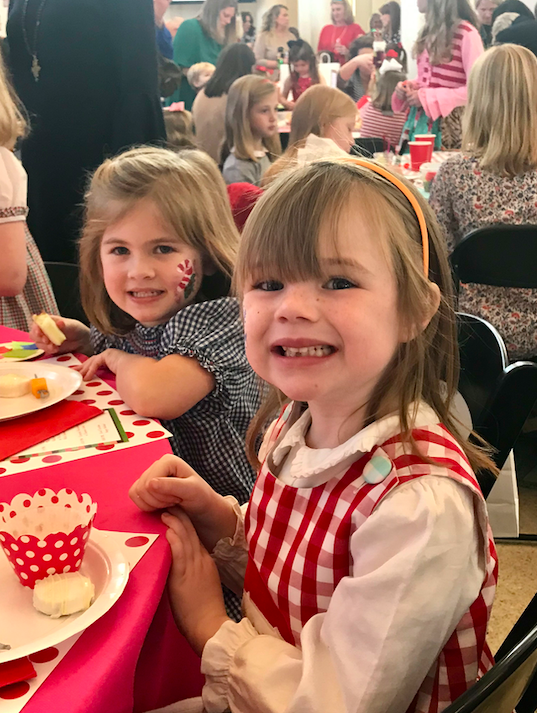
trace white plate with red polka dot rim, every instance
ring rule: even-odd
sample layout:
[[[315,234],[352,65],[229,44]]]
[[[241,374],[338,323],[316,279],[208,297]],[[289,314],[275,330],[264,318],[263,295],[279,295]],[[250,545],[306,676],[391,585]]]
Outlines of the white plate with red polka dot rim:
[[[129,574],[129,565],[122,551],[102,532],[92,529],[87,545],[80,572],[91,579],[95,587],[95,599],[86,611],[54,619],[37,611],[33,606],[33,590],[22,586],[4,554],[0,553],[0,642],[12,647],[8,650],[0,650],[0,663],[24,657],[57,644],[84,630],[108,611],[121,595],[127,583]]]
[[[80,386],[82,382],[82,377],[76,370],[54,364],[48,364],[45,360],[33,363],[0,363],[0,376],[15,374],[30,379],[37,377],[46,379],[49,396],[38,399],[30,393],[20,397],[10,398],[0,398],[0,421],[12,419],[45,409],[63,400],[74,393]]]

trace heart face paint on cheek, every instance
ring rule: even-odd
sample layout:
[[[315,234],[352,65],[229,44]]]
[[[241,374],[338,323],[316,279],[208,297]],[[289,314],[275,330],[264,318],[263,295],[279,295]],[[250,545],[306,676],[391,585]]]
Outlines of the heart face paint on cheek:
[[[184,263],[179,263],[177,267],[180,276],[180,280],[177,289],[177,296],[181,298],[181,292],[185,293],[183,298],[188,299],[192,293],[194,289],[196,278],[192,264],[189,259],[185,259]]]

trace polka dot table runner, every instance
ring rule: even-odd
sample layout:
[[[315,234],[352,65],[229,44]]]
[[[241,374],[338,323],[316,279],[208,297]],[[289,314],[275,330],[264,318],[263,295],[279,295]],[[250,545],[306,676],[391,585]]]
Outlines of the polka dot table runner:
[[[167,439],[172,435],[154,419],[141,417],[128,407],[115,390],[99,377],[87,382],[83,382],[80,388],[68,398],[98,407],[103,410],[112,409],[119,420],[122,429],[128,439],[126,442],[104,442],[91,447],[64,450],[59,453],[41,453],[37,455],[17,455],[0,462],[0,476],[19,473],[49,466],[61,462],[73,461],[93,456],[113,450],[123,449],[157,440]],[[49,363],[72,367],[81,363],[72,353],[46,359]]]

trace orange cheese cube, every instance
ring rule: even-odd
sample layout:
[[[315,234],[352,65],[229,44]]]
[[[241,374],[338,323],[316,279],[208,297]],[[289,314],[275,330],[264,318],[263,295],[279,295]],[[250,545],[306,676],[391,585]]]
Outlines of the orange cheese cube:
[[[35,398],[46,398],[49,394],[46,379],[44,378],[35,378],[30,380],[31,391]]]

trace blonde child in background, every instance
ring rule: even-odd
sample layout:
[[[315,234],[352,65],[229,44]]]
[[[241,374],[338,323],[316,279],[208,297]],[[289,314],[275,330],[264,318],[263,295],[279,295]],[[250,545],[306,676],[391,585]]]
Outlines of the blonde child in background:
[[[492,465],[487,455],[460,435],[450,409],[458,380],[458,354],[450,272],[442,232],[425,200],[406,182],[368,160],[347,157],[337,162],[320,161],[293,172],[273,185],[258,202],[242,234],[235,280],[243,306],[247,356],[254,370],[276,390],[250,428],[249,453],[260,469],[247,510],[213,492],[185,463],[169,455],[154,464],[131,489],[131,497],[144,511],[173,507],[162,515],[173,557],[169,591],[177,624],[201,658],[206,682],[200,707],[211,713],[303,713],[440,713],[494,663],[485,638],[497,578],[497,560],[484,500],[473,471]],[[238,624],[225,617],[218,576],[243,593],[244,618]],[[258,458],[252,441],[278,409],[281,414],[266,433]]]
[[[320,75],[318,69],[317,58],[311,46],[303,40],[299,39],[297,40],[288,42],[289,50],[289,57],[290,73],[289,77],[285,80],[280,99],[280,103],[288,110],[293,110],[298,99],[307,89],[316,84],[326,84]],[[288,100],[289,93],[292,93],[292,101]]]
[[[403,71],[403,66],[398,60],[398,54],[396,50],[390,48],[378,72],[378,79],[375,84],[372,97],[364,104],[360,110],[361,121],[360,136],[364,138],[381,137],[395,148],[399,143],[402,131],[409,111],[393,112],[391,102],[393,93],[398,83],[406,80],[406,75]]]
[[[294,167],[300,162],[310,161],[316,158],[327,158],[349,154],[354,144],[353,132],[356,126],[357,110],[355,102],[345,93],[337,89],[323,85],[316,85],[306,90],[297,102],[292,117],[288,149],[266,172],[262,183],[265,187],[283,171]]]
[[[243,182],[259,185],[264,174],[274,158],[282,152],[278,131],[277,110],[279,99],[279,90],[272,82],[259,76],[247,75],[236,80],[230,87],[226,110],[226,142],[230,152],[223,165],[223,177],[227,184]]]
[[[248,499],[255,477],[243,451],[246,430],[259,402],[259,390],[255,376],[246,360],[237,300],[227,296],[238,240],[224,183],[211,157],[197,150],[176,153],[163,149],[139,147],[104,162],[95,173],[86,196],[85,226],[80,243],[81,293],[84,309],[92,325],[91,330],[75,320],[56,320],[68,339],[61,348],[53,347],[36,325],[32,330],[33,339],[49,353],[77,350],[91,356],[79,369],[86,380],[91,379],[99,367],[106,367],[116,375],[118,393],[133,410],[142,415],[162,419],[163,425],[171,431],[173,451],[185,459],[222,494],[232,494],[243,502]]]
[[[197,92],[204,88],[214,73],[215,71],[215,65],[208,62],[200,62],[191,66],[188,70],[187,75],[187,79],[190,85]]]
[[[167,144],[170,149],[176,149],[191,148],[195,146],[195,139],[193,131],[193,118],[191,112],[184,110],[184,102],[176,102],[163,109],[165,127],[167,138]]]
[[[47,273],[39,252],[26,224],[27,209],[27,175],[20,161],[14,156],[13,151],[16,141],[26,134],[26,122],[22,114],[20,103],[8,81],[3,61],[0,55],[0,243],[2,254],[0,265],[0,325],[28,332],[32,324],[32,314],[44,311],[56,313],[58,310]]]

